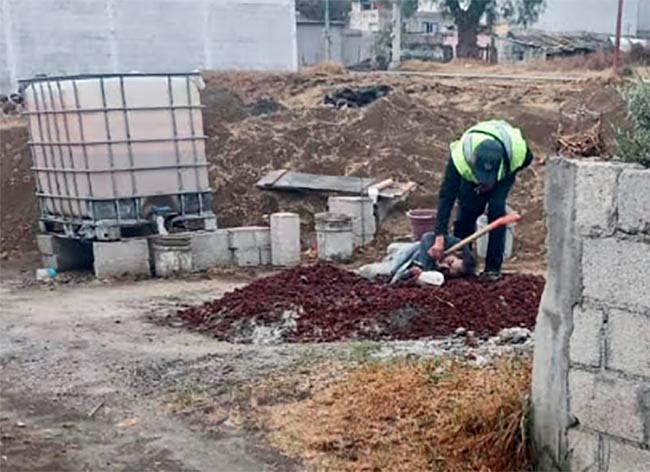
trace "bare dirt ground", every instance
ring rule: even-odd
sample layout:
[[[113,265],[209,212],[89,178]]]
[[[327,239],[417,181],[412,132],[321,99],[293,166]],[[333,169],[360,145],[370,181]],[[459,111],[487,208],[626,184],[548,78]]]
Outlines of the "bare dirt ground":
[[[188,280],[103,283],[87,278],[74,284],[21,286],[19,281],[4,280],[0,285],[0,470],[25,471],[93,471],[97,470],[148,471],[215,471],[306,470],[300,461],[283,456],[268,445],[267,432],[257,421],[260,407],[287,404],[304,399],[370,356],[389,360],[397,356],[452,356],[482,365],[502,353],[530,354],[531,342],[504,347],[491,341],[459,337],[437,340],[261,345],[228,344],[181,328],[167,317],[181,308],[209,300],[240,285],[244,279],[211,278]]]
[[[18,291],[2,288],[0,325],[0,387],[2,394],[0,413],[1,447],[0,470],[64,470],[223,470],[234,471],[291,470],[291,463],[265,450],[256,439],[232,422],[224,420],[204,428],[198,423],[188,424],[169,407],[208,385],[227,400],[233,388],[245,380],[286,368],[308,357],[314,348],[305,346],[249,347],[231,345],[152,323],[150,317],[159,317],[185,303],[209,298],[234,287],[232,282],[214,280],[193,282],[149,282],[108,286],[98,284],[50,289],[41,287]],[[90,412],[102,405],[91,418]],[[324,353],[332,348],[322,347]]]

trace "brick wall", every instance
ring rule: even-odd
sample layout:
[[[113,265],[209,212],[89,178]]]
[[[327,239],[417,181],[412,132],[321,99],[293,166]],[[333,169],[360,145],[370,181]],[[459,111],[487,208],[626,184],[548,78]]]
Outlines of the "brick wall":
[[[539,470],[606,471],[623,471],[630,472],[650,470],[650,171],[631,165],[583,160],[579,161],[555,158],[548,163],[545,201],[548,231],[548,281],[541,303],[536,330],[533,381],[533,431]]]

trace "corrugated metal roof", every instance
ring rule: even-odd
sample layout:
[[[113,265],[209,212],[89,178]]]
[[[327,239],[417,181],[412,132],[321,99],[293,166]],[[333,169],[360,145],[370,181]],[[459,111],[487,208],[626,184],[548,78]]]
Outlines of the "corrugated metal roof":
[[[611,44],[607,36],[590,33],[551,33],[539,31],[528,30],[526,31],[510,31],[506,39],[518,44],[529,47],[542,49],[550,53],[555,53],[577,51],[592,51],[611,48]]]

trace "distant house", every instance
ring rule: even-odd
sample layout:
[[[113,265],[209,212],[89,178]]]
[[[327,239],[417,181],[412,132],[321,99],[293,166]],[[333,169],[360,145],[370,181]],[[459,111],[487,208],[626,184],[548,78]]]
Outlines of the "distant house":
[[[447,25],[451,24],[449,20],[445,19],[441,12],[435,11],[421,11],[419,10],[410,17],[404,20],[404,28],[407,33],[422,34],[441,34]]]
[[[345,22],[335,20],[330,22],[329,36],[330,40],[330,59],[346,66],[352,66],[370,59],[372,55],[372,49],[374,38],[371,33],[348,29]],[[304,18],[299,15],[296,20],[298,61],[299,67],[311,66],[326,60],[326,41],[323,21]]]
[[[354,0],[351,4],[351,9],[349,17],[350,24],[350,28],[362,31],[374,32],[391,29],[392,25],[392,9],[372,0]],[[413,15],[408,18],[403,18],[403,25],[405,33],[437,34],[442,32],[444,28],[452,23],[442,15],[438,9],[432,8],[427,2],[421,2],[419,8]]]
[[[524,31],[511,31],[505,36],[496,38],[497,57],[499,63],[508,63],[525,62],[536,59],[543,60],[591,53],[601,49],[611,49],[612,46],[608,36],[589,33],[553,33],[531,30]]]
[[[377,3],[372,0],[353,0],[351,4],[351,9],[349,17],[349,25],[350,29],[366,32],[377,32],[391,29],[392,15],[391,9],[384,7],[381,3]]]

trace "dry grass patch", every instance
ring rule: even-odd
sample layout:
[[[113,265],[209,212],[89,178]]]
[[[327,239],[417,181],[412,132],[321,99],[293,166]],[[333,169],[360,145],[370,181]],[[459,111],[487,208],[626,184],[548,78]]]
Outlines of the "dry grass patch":
[[[267,409],[270,443],[290,456],[304,459],[318,470],[353,470],[518,471],[530,469],[524,424],[527,414],[527,395],[530,379],[530,363],[517,358],[509,358],[489,367],[478,368],[452,361],[401,362],[370,364],[352,372],[344,379],[328,386],[308,399],[293,403],[276,405]]]
[[[345,66],[341,63],[333,60],[326,61],[322,61],[317,64],[303,69],[303,73],[307,74],[324,75],[342,75],[346,74],[346,70]]]

